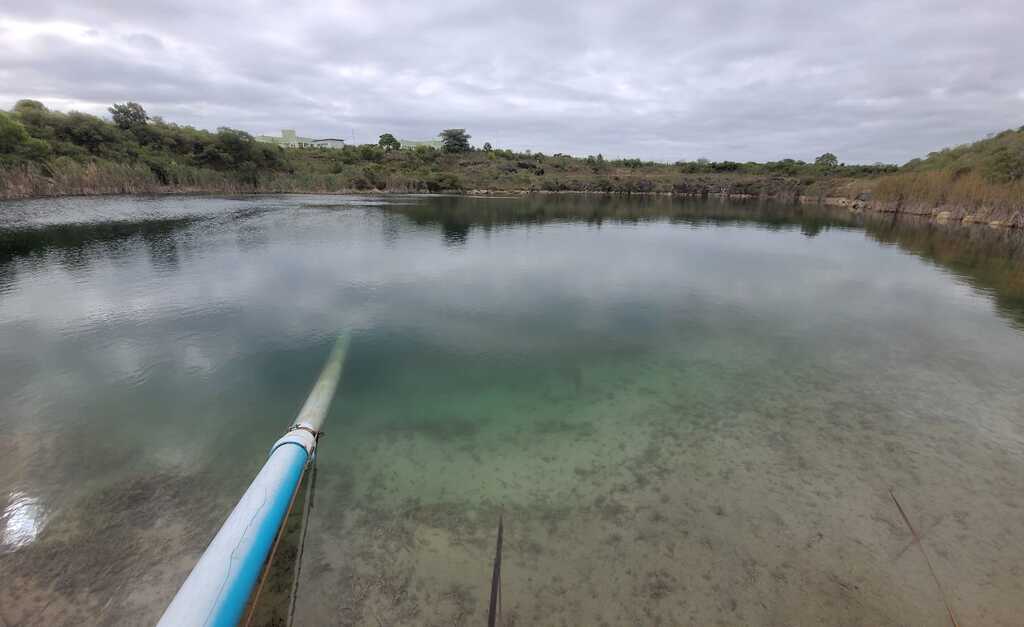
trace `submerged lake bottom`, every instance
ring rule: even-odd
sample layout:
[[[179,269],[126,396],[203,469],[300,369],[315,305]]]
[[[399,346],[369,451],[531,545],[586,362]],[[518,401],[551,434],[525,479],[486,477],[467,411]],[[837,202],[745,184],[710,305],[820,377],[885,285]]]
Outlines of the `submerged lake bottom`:
[[[947,604],[961,625],[1018,625],[1024,612],[1024,246],[1016,232],[916,223],[809,207],[657,198],[550,196],[513,198],[304,196],[204,197],[65,198],[0,204],[0,575],[0,624],[153,624],[304,400],[338,333],[352,337],[343,378],[320,444],[303,551],[283,556],[300,563],[295,625],[476,625],[485,622],[498,519],[504,519],[501,625],[895,625],[950,624]],[[281,620],[280,608],[257,617],[265,625]],[[267,592],[287,600],[292,581]],[[893,495],[921,539],[916,544]]]

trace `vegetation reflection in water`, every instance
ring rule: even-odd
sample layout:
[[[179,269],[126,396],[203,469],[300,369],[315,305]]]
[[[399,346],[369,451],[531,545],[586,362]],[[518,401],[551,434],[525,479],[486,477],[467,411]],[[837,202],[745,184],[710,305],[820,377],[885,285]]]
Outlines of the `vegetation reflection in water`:
[[[339,327],[356,333],[340,397],[328,422],[300,587],[302,624],[476,624],[484,617],[494,529],[500,511],[506,519],[504,612],[506,624],[942,623],[943,606],[887,493],[892,486],[924,535],[954,608],[965,624],[1011,624],[1022,610],[1013,572],[1022,561],[1019,483],[1024,464],[1019,384],[1024,368],[1024,289],[1020,237],[1009,231],[958,228],[802,207],[617,197],[539,196],[520,199],[295,197],[86,199],[4,205],[0,228],[0,471],[5,486],[2,617],[7,623],[117,623],[155,619],[294,411]]]

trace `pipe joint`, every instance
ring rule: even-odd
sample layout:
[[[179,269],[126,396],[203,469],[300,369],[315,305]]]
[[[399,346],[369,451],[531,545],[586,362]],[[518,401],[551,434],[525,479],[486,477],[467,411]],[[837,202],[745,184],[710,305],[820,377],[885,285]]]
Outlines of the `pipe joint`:
[[[303,429],[292,429],[277,441],[273,445],[270,450],[270,454],[283,445],[288,444],[295,444],[300,446],[306,450],[307,454],[307,458],[311,459],[315,450],[318,438],[310,431]]]

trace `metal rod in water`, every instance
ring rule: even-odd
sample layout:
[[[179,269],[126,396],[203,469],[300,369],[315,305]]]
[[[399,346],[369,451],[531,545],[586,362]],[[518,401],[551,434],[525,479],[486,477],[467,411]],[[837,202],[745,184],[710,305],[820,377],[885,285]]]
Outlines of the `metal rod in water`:
[[[275,443],[266,462],[207,548],[160,619],[158,626],[235,626],[241,619],[262,572],[304,470],[314,454],[319,434],[340,378],[348,345],[348,335],[339,337],[317,381],[289,431]]]
[[[488,627],[496,627],[497,622],[500,618],[501,608],[500,602],[501,588],[501,569],[503,534],[503,514],[499,519],[495,557],[492,574],[491,589],[488,618]]]
[[[918,547],[923,557],[931,575],[938,589],[941,598],[945,606],[949,618],[953,627],[960,627],[950,604],[949,603],[945,592],[925,550],[920,537],[916,530],[911,523],[908,517],[900,503],[895,496],[894,491],[890,488],[889,493],[906,525],[909,529],[912,535],[913,541]]]

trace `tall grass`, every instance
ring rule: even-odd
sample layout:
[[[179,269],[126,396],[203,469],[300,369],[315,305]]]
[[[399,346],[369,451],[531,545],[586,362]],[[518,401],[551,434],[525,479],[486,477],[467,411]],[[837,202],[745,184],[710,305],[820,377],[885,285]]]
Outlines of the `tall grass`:
[[[105,160],[79,161],[66,157],[59,157],[43,163],[29,163],[0,168],[0,199],[8,199],[72,195],[134,194],[145,193],[196,192],[240,193],[258,191],[255,186],[241,182],[229,174],[209,169],[177,164],[173,164],[166,169],[163,183],[150,167],[141,163],[124,164]]]
[[[0,197],[9,198],[40,196],[127,193],[141,193],[154,190],[159,185],[150,168],[136,164],[120,164],[108,161],[81,163],[62,156],[44,165],[34,164],[24,164],[0,170]]]
[[[945,207],[969,213],[983,213],[986,218],[993,220],[1001,219],[1007,220],[1024,211],[1024,180],[1002,183],[992,182],[977,172],[966,172],[950,169],[905,172],[882,177],[875,185],[873,198],[881,202],[893,204],[898,208],[911,208],[924,209]]]

